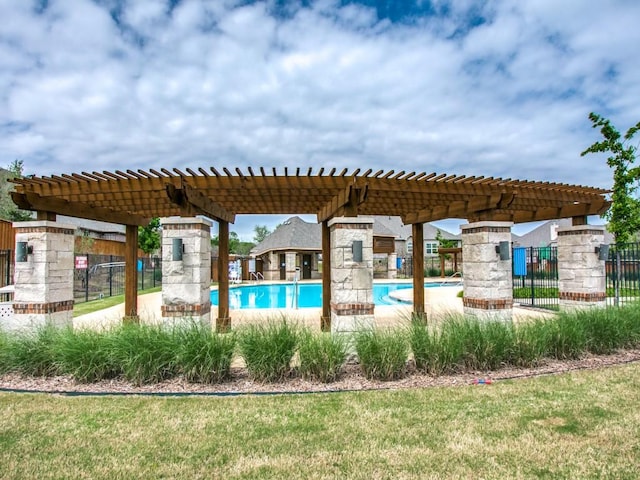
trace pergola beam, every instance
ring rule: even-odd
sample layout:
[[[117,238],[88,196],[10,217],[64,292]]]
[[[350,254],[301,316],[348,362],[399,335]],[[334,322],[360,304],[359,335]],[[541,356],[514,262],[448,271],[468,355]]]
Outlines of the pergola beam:
[[[179,188],[169,183],[166,186],[166,191],[170,200],[184,211],[185,215],[201,214],[216,220],[231,223],[235,223],[235,215],[224,208],[194,188],[186,184]]]
[[[359,187],[355,185],[349,185],[331,199],[328,203],[323,206],[317,214],[317,222],[321,223],[335,216],[348,216],[352,217],[358,215],[358,206],[362,204],[366,201],[368,190],[368,186],[366,185]]]
[[[426,208],[414,213],[410,213],[402,217],[403,223],[408,224],[423,223],[450,218],[465,218],[470,214],[477,212],[486,211],[499,208],[503,205],[507,205],[513,201],[514,195],[497,193],[492,195],[484,195],[475,197],[467,201],[458,201],[452,202],[447,205],[443,205],[430,208]]]
[[[151,219],[142,217],[138,215],[126,212],[113,210],[88,204],[73,202],[58,198],[52,197],[43,197],[34,193],[25,193],[11,192],[13,202],[21,209],[69,216],[125,225],[146,226]]]

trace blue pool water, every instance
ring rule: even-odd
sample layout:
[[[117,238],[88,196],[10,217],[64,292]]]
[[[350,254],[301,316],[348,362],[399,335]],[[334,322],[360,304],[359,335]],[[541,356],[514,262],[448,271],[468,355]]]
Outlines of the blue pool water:
[[[245,285],[230,288],[229,295],[229,303],[230,309],[291,308],[296,308],[293,283],[277,284]],[[322,285],[318,283],[301,283],[297,285],[298,290],[297,307],[303,308],[322,307]],[[413,288],[411,283],[375,283],[373,289],[373,294],[375,305],[396,305],[401,303],[389,297],[389,292],[402,289]],[[211,301],[213,305],[218,305],[218,291],[214,289],[211,293]],[[425,284],[425,287],[439,286],[439,284]]]

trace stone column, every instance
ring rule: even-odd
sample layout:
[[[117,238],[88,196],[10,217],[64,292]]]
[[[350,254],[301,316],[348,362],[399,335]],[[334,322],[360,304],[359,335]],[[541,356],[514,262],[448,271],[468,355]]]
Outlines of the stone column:
[[[288,251],[285,255],[286,271],[286,281],[293,281],[296,275],[297,270],[296,269],[296,262],[297,256],[296,252],[292,252]],[[301,278],[301,272],[300,275]]]
[[[16,247],[19,242],[26,242],[30,252],[25,261],[21,261],[16,257],[14,277],[15,287],[13,307],[14,313],[13,318],[5,319],[4,328],[8,331],[24,331],[35,330],[46,325],[61,327],[72,326],[73,304],[74,239],[75,227],[51,221],[14,222],[13,226],[16,230]]]
[[[171,217],[161,219],[162,229],[162,271],[163,275],[162,290],[162,316],[164,323],[189,322],[195,322],[207,326],[211,326],[211,303],[210,298],[211,258],[210,222],[201,218],[187,218]],[[174,260],[174,239],[181,239],[183,247],[182,260]],[[226,270],[218,273],[222,275],[228,275]]]
[[[561,310],[568,310],[595,306],[604,307],[606,303],[606,297],[605,260],[599,260],[596,250],[604,241],[604,226],[580,225],[570,227],[558,228],[558,264],[559,286],[559,302]]]
[[[396,279],[397,277],[397,254],[395,253],[390,253],[387,258],[388,270],[387,278],[390,279]]]
[[[511,222],[482,221],[461,226],[462,240],[464,280],[463,284],[464,294],[463,302],[465,314],[479,318],[497,320],[511,320],[513,311],[513,293],[511,247]],[[496,250],[502,242],[509,242],[509,259],[502,260]]]
[[[339,217],[329,220],[331,252],[331,333],[349,333],[365,328],[374,328],[373,271],[373,218]],[[354,242],[362,242],[362,261],[355,261],[353,253]]]

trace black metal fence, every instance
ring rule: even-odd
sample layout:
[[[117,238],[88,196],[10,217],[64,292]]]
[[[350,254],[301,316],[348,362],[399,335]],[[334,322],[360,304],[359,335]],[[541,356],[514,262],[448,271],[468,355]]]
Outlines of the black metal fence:
[[[640,300],[640,243],[627,243],[610,245],[608,258],[606,262],[606,275],[607,305],[614,306],[622,305],[631,301],[635,301]]]
[[[515,303],[525,306],[555,310],[559,308],[557,247],[514,247],[512,251],[513,267],[513,299]]]
[[[75,268],[74,273],[74,299],[76,303],[80,303],[101,298],[124,294],[125,282],[125,266],[124,257],[109,255],[90,255],[76,255],[76,267],[85,265],[81,257],[86,258],[86,268]],[[162,285],[162,267],[160,258],[138,258],[138,291]]]
[[[0,287],[4,287],[13,284],[13,276],[14,272],[13,259],[13,250],[0,250]],[[8,292],[6,293],[0,293],[0,301],[7,302],[12,300],[13,294]]]

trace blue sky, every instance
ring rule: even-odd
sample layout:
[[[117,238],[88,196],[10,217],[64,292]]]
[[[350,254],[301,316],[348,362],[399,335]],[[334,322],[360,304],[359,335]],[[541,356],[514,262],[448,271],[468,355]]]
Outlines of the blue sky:
[[[88,171],[185,167],[326,167],[419,171],[551,181],[611,187],[611,174],[602,156],[580,157],[579,153],[599,138],[586,117],[592,110],[608,117],[623,131],[640,119],[640,63],[636,61],[640,38],[640,3],[634,0],[564,1],[356,0],[249,1],[245,0],[48,0],[30,1],[0,0],[0,165],[22,158],[26,172],[42,175]],[[240,219],[231,229],[251,240],[253,225],[265,223],[271,227],[288,216]],[[457,221],[445,225],[455,232]]]

